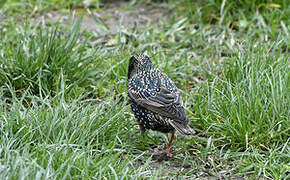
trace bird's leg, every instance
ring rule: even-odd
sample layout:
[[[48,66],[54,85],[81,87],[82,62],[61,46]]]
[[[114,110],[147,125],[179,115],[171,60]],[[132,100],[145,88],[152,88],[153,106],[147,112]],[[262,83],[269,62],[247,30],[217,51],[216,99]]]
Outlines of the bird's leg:
[[[172,157],[172,155],[170,151],[171,149],[172,143],[174,139],[175,133],[175,131],[173,131],[171,137],[171,138],[166,149],[160,150],[157,149],[157,151],[156,149],[157,153],[163,154],[161,153],[166,153],[168,157]]]
[[[141,134],[141,144],[140,144],[142,149],[146,150],[148,148],[146,143],[143,142],[148,142],[148,138],[147,140],[148,137],[146,133],[145,135],[146,130],[144,126],[145,125],[143,125],[139,122],[138,121],[135,117],[134,120],[139,126]],[[151,138],[150,141],[152,141]]]

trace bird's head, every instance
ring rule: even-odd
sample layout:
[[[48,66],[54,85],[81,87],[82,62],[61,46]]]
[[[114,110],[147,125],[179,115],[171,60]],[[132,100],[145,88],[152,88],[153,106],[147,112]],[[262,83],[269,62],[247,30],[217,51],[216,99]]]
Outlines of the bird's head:
[[[135,74],[139,72],[146,71],[151,70],[149,69],[153,68],[153,64],[150,60],[149,56],[142,54],[135,54],[130,58],[128,72],[128,79],[134,75]]]

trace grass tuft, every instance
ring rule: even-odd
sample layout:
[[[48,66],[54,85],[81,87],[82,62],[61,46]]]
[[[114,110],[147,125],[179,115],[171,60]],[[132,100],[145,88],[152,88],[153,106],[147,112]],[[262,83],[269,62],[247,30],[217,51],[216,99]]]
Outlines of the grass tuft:
[[[32,94],[38,95],[42,93],[47,94],[55,95],[59,92],[62,80],[67,84],[65,90],[67,94],[73,89],[84,88],[88,88],[92,83],[98,74],[98,72],[93,64],[95,64],[97,53],[92,51],[93,52],[87,51],[87,40],[81,40],[79,32],[79,21],[74,24],[69,32],[65,33],[61,33],[60,29],[56,28],[37,27],[32,27],[29,25],[25,25],[23,29],[16,30],[9,38],[2,42],[2,49],[0,65],[2,67],[0,71],[1,81],[0,86],[8,86],[18,92],[19,92],[29,89]]]

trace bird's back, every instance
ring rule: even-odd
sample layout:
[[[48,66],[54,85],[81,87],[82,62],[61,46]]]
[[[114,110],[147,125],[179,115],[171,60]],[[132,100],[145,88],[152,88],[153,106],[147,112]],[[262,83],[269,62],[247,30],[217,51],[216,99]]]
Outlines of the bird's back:
[[[153,68],[147,71],[142,71],[132,76],[128,81],[127,88],[132,110],[139,123],[143,125],[146,129],[150,129],[155,130],[165,133],[174,131],[176,129],[183,134],[192,134],[193,132],[188,126],[188,120],[185,114],[182,101],[178,89],[171,79],[167,75],[163,74],[158,68]]]

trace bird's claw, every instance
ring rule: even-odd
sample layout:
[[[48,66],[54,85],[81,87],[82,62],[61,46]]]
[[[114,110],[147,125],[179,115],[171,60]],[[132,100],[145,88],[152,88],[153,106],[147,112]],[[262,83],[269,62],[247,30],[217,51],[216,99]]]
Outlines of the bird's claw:
[[[165,154],[169,157],[172,157],[173,156],[170,151],[171,149],[172,148],[168,148],[161,150],[157,148],[156,149],[155,147],[154,152],[160,154]]]

